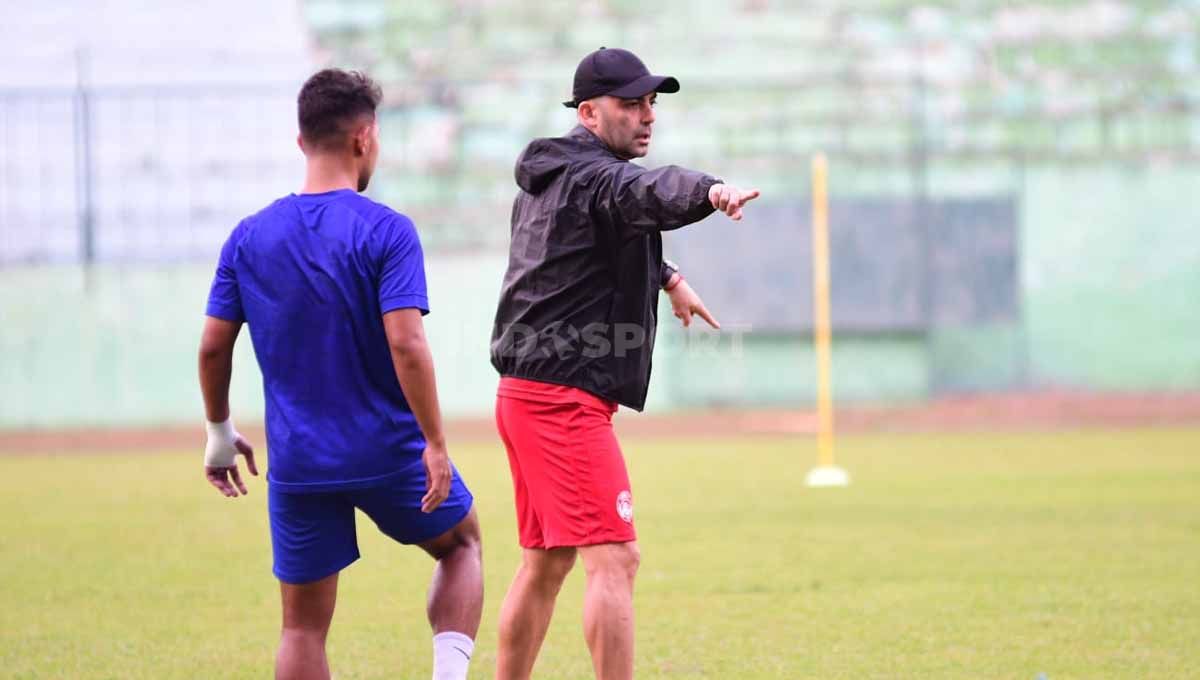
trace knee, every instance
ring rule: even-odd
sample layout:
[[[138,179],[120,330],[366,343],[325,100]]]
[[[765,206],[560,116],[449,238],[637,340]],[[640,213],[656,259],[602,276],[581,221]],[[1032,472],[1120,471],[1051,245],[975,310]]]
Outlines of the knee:
[[[308,645],[324,645],[329,629],[328,625],[312,624],[301,622],[287,622],[282,626],[281,637],[285,643]]]
[[[576,551],[572,549],[559,548],[533,554],[527,551],[524,560],[524,567],[537,582],[557,589],[562,583],[573,568],[576,561]]]
[[[640,550],[635,542],[604,546],[603,553],[588,555],[595,558],[590,560],[585,559],[586,568],[589,577],[609,578],[633,581],[640,565],[641,557]]]
[[[459,528],[455,550],[467,555],[477,561],[481,561],[482,555],[482,544],[480,528],[477,520],[472,512],[469,522],[464,522]]]
[[[322,610],[293,608],[289,609],[285,607],[282,623],[282,636],[285,640],[302,643],[318,642],[323,644],[330,627],[332,616],[332,610],[326,611]]]
[[[474,510],[472,509],[468,516],[447,533],[428,543],[422,544],[423,548],[438,561],[465,558],[478,562],[482,561],[482,544],[480,527]]]
[[[635,577],[640,566],[641,558],[640,548],[634,543],[625,543],[619,553],[616,568],[631,580]]]

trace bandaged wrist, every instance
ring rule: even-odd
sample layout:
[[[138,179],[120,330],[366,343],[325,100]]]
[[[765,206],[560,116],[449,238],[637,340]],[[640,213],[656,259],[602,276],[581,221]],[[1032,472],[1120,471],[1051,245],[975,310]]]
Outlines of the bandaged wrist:
[[[230,467],[234,465],[237,451],[235,445],[238,435],[230,417],[224,421],[216,423],[206,421],[206,427],[208,439],[205,454],[205,465],[211,467]]]

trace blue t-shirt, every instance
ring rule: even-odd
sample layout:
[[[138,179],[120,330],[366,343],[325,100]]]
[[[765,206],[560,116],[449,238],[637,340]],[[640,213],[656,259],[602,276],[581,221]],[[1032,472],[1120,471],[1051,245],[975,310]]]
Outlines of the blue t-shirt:
[[[323,491],[363,487],[384,483],[420,458],[426,442],[396,378],[381,315],[394,309],[415,308],[428,314],[423,254],[412,220],[349,189],[320,194],[288,195],[238,224],[223,247],[207,304],[207,315],[247,323],[263,378],[270,483],[285,492]]]

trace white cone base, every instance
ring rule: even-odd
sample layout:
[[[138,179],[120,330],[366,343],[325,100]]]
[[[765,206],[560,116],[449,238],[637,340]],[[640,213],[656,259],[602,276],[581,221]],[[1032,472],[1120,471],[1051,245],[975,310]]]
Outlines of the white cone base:
[[[848,485],[850,481],[848,473],[844,469],[834,466],[820,466],[811,470],[806,477],[806,485],[810,487],[843,487]]]

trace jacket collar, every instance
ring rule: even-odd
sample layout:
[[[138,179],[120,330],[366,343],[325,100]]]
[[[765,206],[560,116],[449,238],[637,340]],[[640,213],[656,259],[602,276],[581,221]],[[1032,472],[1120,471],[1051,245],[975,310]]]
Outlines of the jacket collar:
[[[610,155],[616,156],[601,139],[581,124],[577,124],[566,136],[569,139],[576,140],[601,149]]]

